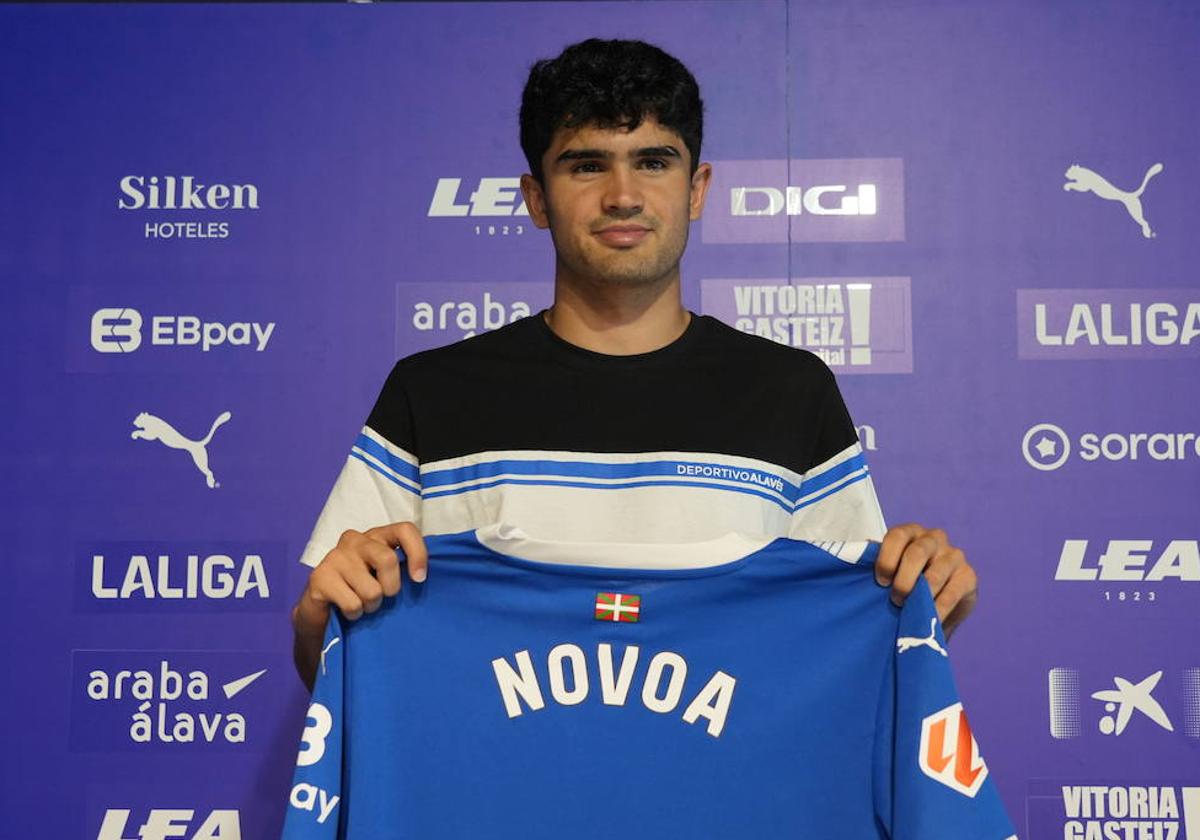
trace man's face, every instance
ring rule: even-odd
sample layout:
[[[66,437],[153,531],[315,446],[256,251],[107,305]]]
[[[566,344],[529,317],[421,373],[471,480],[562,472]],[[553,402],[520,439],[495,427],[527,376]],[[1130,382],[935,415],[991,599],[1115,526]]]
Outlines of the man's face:
[[[586,126],[557,130],[543,159],[543,184],[526,175],[522,179],[522,188],[532,220],[539,228],[550,228],[559,266],[577,276],[597,282],[634,286],[646,286],[675,274],[687,241],[689,222],[700,217],[712,167],[703,163],[691,177],[689,153],[680,136],[648,117],[633,131]]]

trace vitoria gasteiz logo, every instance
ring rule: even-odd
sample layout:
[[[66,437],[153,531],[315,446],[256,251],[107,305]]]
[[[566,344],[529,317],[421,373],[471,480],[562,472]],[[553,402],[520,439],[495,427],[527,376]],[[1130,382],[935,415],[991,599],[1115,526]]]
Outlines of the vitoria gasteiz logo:
[[[860,159],[819,159],[714,161],[712,181],[701,223],[702,240],[706,243],[833,242],[903,241],[905,237],[904,184],[903,160],[896,158],[864,158]]]
[[[910,279],[906,277],[811,278],[781,279],[704,279],[701,283],[702,311],[742,331],[813,352],[839,373],[911,373],[913,369]]]
[[[1200,457],[1200,435],[1194,432],[1166,431],[1136,432],[1115,431],[1107,432],[1086,431],[1073,436],[1056,423],[1045,422],[1032,425],[1024,434],[1021,441],[1022,454],[1027,464],[1040,471],[1055,471],[1074,458],[1087,462],[1141,461],[1146,462],[1184,462]]]
[[[1200,782],[1189,784],[1119,780],[1108,779],[1094,781],[1037,779],[1030,782],[1027,802],[1028,834],[1021,836],[1027,840],[1200,840]]]

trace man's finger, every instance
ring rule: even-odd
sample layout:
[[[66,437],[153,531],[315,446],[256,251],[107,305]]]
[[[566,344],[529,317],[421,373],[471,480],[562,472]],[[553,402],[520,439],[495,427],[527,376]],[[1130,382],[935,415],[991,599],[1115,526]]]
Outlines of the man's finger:
[[[890,585],[899,565],[902,553],[912,539],[926,529],[915,523],[908,523],[888,529],[883,540],[875,564],[875,577],[878,584],[882,586]]]
[[[922,535],[911,541],[902,553],[899,565],[892,581],[891,601],[899,607],[911,592],[917,581],[936,552],[936,541],[926,535]]]
[[[942,590],[953,573],[961,566],[966,565],[966,559],[964,554],[960,549],[950,546],[945,546],[939,550],[926,567],[924,575],[930,587],[931,592],[935,599]]]
[[[422,535],[412,522],[399,522],[371,529],[364,533],[372,538],[383,542],[393,548],[399,548],[403,554],[407,567],[408,573],[412,580],[419,583],[425,581],[427,574],[428,559],[427,550]]]
[[[360,565],[346,570],[344,578],[360,601],[364,612],[369,613],[373,612],[380,606],[384,592],[379,582],[366,567]]]
[[[945,635],[948,639],[951,633],[973,610],[978,597],[978,581],[974,570],[965,563],[954,571],[935,600],[935,606],[939,618],[942,622]]]
[[[401,576],[399,560],[395,549],[378,540],[368,539],[361,550],[361,554],[374,572],[375,578],[381,587],[383,596],[390,597],[397,595],[401,587]]]
[[[345,580],[341,576],[331,575],[321,581],[317,589],[311,594],[315,597],[322,599],[337,607],[345,618],[352,621],[357,619],[362,615],[363,605],[362,600]]]

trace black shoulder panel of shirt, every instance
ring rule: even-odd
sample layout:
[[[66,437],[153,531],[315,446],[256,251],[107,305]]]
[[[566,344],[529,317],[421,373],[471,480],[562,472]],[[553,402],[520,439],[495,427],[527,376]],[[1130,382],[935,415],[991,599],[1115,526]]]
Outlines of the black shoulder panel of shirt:
[[[814,354],[736,330],[711,316],[693,314],[684,333],[670,345],[644,354],[605,355],[568,343],[552,331],[539,312],[492,331],[400,359],[390,373],[366,424],[385,438],[416,456],[421,463],[496,450],[559,450],[598,453],[685,451],[728,454],[758,459],[803,473],[858,441],[831,370]]]

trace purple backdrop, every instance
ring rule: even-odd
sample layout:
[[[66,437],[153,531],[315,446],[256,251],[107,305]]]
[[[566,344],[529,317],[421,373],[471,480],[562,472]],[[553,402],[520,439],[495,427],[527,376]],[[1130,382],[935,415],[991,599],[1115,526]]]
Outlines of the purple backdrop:
[[[993,776],[1024,838],[1083,838],[1124,819],[1200,839],[1200,594],[1197,361],[1200,321],[1196,211],[1200,15],[1186,3],[777,2],[0,7],[0,139],[6,200],[0,203],[0,294],[9,313],[2,450],[11,607],[5,613],[8,660],[2,821],[6,837],[130,838],[144,825],[188,826],[186,837],[270,837],[281,823],[306,696],[291,669],[288,611],[306,577],[295,559],[393,358],[503,324],[552,300],[552,247],[520,207],[516,108],[529,63],[585,36],[648,38],[678,55],[697,73],[707,105],[706,158],[716,163],[713,193],[684,261],[684,303],[751,331],[820,352],[839,375],[891,524],[914,520],[946,527],[982,576],[980,607],[952,642],[959,683]],[[206,475],[187,441],[206,441]],[[1112,697],[1138,701],[1126,722]]]

